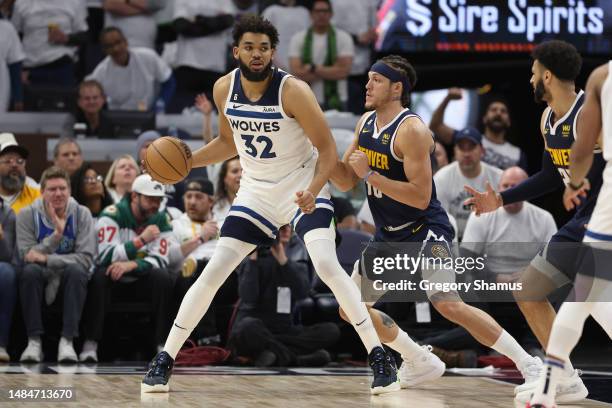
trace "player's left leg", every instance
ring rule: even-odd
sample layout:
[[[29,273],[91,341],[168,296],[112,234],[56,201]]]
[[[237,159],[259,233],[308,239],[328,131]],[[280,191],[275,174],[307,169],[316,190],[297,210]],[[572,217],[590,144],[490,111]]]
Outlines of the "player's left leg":
[[[302,215],[294,220],[296,232],[304,241],[316,272],[324,283],[331,289],[339,304],[344,311],[353,325],[368,352],[369,363],[374,373],[374,378],[371,388],[372,394],[379,394],[398,390],[400,386],[394,361],[390,355],[384,351],[374,328],[372,321],[364,303],[361,302],[361,296],[358,288],[341,266],[337,258],[335,244],[335,232],[332,221],[333,213],[330,209],[318,207],[312,214]]]

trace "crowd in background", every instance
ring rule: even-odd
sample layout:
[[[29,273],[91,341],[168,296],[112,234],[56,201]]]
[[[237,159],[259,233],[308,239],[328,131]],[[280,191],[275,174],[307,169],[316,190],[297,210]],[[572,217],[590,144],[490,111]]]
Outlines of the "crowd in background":
[[[106,173],[98,171],[83,155],[77,140],[63,136],[55,146],[53,164],[37,182],[27,175],[28,153],[9,132],[0,134],[0,195],[2,202],[0,237],[0,361],[38,362],[51,359],[63,362],[96,362],[113,353],[103,347],[115,306],[126,301],[144,302],[149,324],[143,343],[152,349],[161,347],[182,298],[212,255],[221,226],[240,185],[241,169],[238,158],[204,169],[194,169],[186,180],[174,186],[163,186],[141,172],[140,164],[146,147],[161,135],[152,129],[139,135],[135,152],[117,157]],[[75,122],[86,124],[86,135],[99,135],[103,110],[134,110],[179,113],[193,105],[204,114],[203,142],[214,138],[210,116],[213,109],[209,99],[214,82],[235,65],[229,53],[231,24],[244,13],[261,13],[278,27],[281,39],[273,64],[309,82],[322,108],[363,113],[363,97],[375,34],[376,0],[315,0],[304,7],[295,1],[201,0],[67,0],[59,3],[42,0],[1,1],[0,87],[0,110],[24,111],[24,93],[39,86],[77,87]],[[256,250],[227,281],[191,337],[197,345],[225,345],[254,365],[322,365],[333,359],[329,352],[345,353],[352,332],[339,320],[334,296],[316,277],[303,245],[288,226],[281,229],[274,246]],[[492,250],[473,243],[524,242],[544,243],[557,230],[551,214],[527,202],[510,205],[477,219],[462,202],[468,197],[464,185],[483,191],[488,184],[503,191],[526,179],[524,153],[505,139],[512,123],[510,108],[504,99],[492,99],[483,111],[482,132],[473,127],[455,130],[444,124],[444,112],[451,101],[461,98],[461,90],[452,87],[428,123],[438,142],[432,158],[437,196],[452,220],[458,242],[474,254]],[[399,323],[422,342],[430,345],[451,366],[475,366],[475,354],[483,351],[468,334],[428,310],[425,321],[413,303],[384,306]],[[368,205],[334,196],[338,236],[338,257],[349,274],[363,242],[367,242],[375,231]],[[525,254],[489,268],[494,280],[507,281],[529,263],[534,254]],[[524,343],[536,344],[525,325],[511,320],[508,326],[524,332]],[[45,313],[59,307],[60,323],[47,328]],[[45,355],[44,339],[55,339],[57,354]],[[507,317],[519,312],[500,310]]]

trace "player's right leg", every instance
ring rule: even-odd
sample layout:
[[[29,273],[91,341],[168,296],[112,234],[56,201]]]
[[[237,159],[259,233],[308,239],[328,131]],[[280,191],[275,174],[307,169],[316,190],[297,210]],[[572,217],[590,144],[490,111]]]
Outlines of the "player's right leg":
[[[275,227],[268,221],[259,216],[255,218],[265,221],[264,223],[235,215],[230,214],[225,220],[221,232],[221,236],[213,255],[200,276],[187,292],[182,302],[163,350],[153,360],[148,371],[143,380],[141,386],[141,392],[169,392],[168,382],[171,375],[174,361],[178,352],[194,328],[208,309],[215,294],[231,273],[249,253],[253,251],[259,243],[271,242],[271,237],[275,232]],[[241,206],[239,211],[247,211],[250,217],[257,213],[247,208]]]
[[[444,374],[446,366],[437,356],[432,353],[430,346],[421,346],[412,340],[408,334],[398,326],[392,318],[383,312],[374,308],[372,302],[365,302],[366,306],[375,329],[380,341],[392,349],[400,353],[403,361],[398,373],[401,387],[404,388],[413,387],[422,383],[436,379],[440,377]],[[360,273],[360,261],[356,261],[354,267],[351,278],[356,284],[358,288],[361,288],[361,279],[368,279]],[[345,321],[350,322],[342,308],[340,307],[339,314]]]
[[[395,391],[400,389],[395,363],[392,358],[382,347],[366,307],[361,301],[360,291],[341,266],[337,258],[335,244],[335,232],[332,221],[333,212],[324,208],[318,208],[311,214],[301,216],[299,220],[295,222],[295,230],[304,242],[314,266],[315,270],[323,282],[331,289],[363,343],[368,353],[368,361],[375,377],[370,388],[373,395]]]

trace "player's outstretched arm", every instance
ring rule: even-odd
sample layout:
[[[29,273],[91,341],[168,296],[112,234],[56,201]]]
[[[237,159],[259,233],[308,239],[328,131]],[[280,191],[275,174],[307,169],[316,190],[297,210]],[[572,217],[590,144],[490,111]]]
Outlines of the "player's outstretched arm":
[[[360,119],[356,127],[354,140],[344,153],[342,160],[337,161],[336,165],[331,174],[330,181],[341,191],[348,191],[354,188],[360,180],[350,165],[349,162],[350,155],[357,149],[358,145],[359,132],[362,124],[365,118],[370,113],[365,113]]]
[[[431,132],[419,118],[409,118],[403,122],[398,131],[393,148],[398,156],[403,158],[403,165],[405,174],[408,181],[404,182],[390,179],[370,169],[367,165],[367,157],[363,152],[355,151],[349,160],[357,175],[361,177],[367,177],[367,182],[387,196],[395,200],[419,209],[426,209],[430,203],[432,190],[432,173],[430,157],[434,144]]]
[[[307,189],[315,198],[327,182],[338,161],[338,157],[335,143],[322,111],[318,104],[314,95],[308,85],[304,82],[295,78],[291,78],[287,81],[283,91],[282,100],[285,111],[289,116],[293,116],[303,129],[305,133],[312,143],[317,149],[319,154],[313,179]]]
[[[216,81],[213,91],[214,100],[219,112],[219,137],[215,138],[209,143],[194,152],[192,157],[193,163],[193,167],[203,167],[229,159],[237,155],[237,150],[233,138],[232,132],[228,121],[224,113],[224,108],[226,99],[229,89],[231,78],[229,74]]]

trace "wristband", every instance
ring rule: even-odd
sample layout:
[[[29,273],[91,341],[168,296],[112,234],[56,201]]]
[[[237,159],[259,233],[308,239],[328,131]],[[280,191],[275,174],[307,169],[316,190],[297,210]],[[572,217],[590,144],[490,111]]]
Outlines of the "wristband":
[[[133,243],[137,250],[138,249],[143,248],[141,247],[145,246],[144,240],[140,237],[135,237],[137,238],[134,238],[132,242],[134,242]]]
[[[314,74],[316,70],[316,66],[315,64],[311,64],[310,71],[310,72]]]
[[[570,181],[568,184],[568,185],[572,190],[576,191],[580,189],[584,186],[584,180],[583,180],[577,185],[574,184]]]
[[[367,184],[368,180],[368,179],[371,175],[376,174],[378,173],[372,170],[370,170],[366,175],[364,178],[364,180]]]

